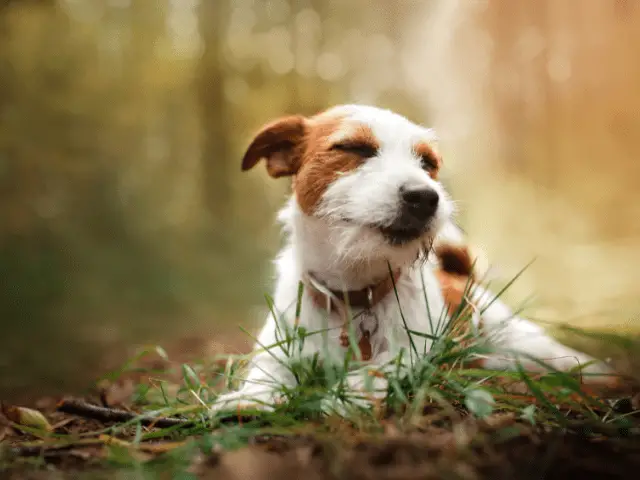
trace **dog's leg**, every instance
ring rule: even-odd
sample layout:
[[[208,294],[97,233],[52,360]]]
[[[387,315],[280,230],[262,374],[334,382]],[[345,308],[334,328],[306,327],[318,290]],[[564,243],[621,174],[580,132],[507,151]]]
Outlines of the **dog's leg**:
[[[279,361],[286,362],[286,359],[275,359],[267,353],[259,353],[253,358],[247,377],[243,381],[243,386],[237,391],[227,393],[218,397],[211,411],[234,411],[240,409],[272,410],[274,404],[278,402],[280,394],[283,389],[294,384],[294,378],[290,371]]]
[[[337,396],[331,396],[324,401],[322,407],[325,413],[336,414],[342,416],[347,416],[351,407],[362,408],[371,408],[376,402],[380,402],[385,398],[387,393],[388,381],[385,376],[384,367],[394,358],[389,352],[385,352],[377,356],[374,363],[357,369],[348,373],[345,380],[344,391],[346,399],[342,400]]]
[[[246,408],[262,410],[272,410],[273,404],[278,402],[281,393],[284,389],[295,385],[295,378],[288,365],[288,357],[279,346],[275,346],[278,342],[277,327],[273,318],[269,318],[258,339],[258,344],[254,350],[258,351],[250,362],[248,373],[240,390],[220,395],[211,409],[213,412],[224,411],[235,411]]]
[[[480,316],[484,330],[489,340],[498,350],[502,349],[522,353],[526,356],[533,357],[559,370],[565,371],[588,364],[582,371],[586,373],[597,374],[609,374],[613,373],[612,369],[603,362],[597,361],[592,357],[562,344],[546,333],[542,327],[515,315],[506,304],[486,290],[479,286],[472,286],[470,294],[470,301],[481,312]],[[516,356],[512,354],[497,354],[489,357],[484,363],[485,368],[506,369],[515,368]],[[545,370],[542,366],[534,361],[521,358],[522,364],[531,370],[540,371]]]
[[[507,354],[503,355],[495,354],[482,362],[486,368],[505,369],[513,369],[519,359],[529,370],[538,371],[544,370],[543,366],[531,359],[531,356],[559,370],[565,371],[587,365],[581,371],[598,376],[585,377],[585,383],[602,386],[611,389],[620,389],[618,378],[609,376],[615,372],[608,365],[582,352],[577,351],[557,341],[549,335],[539,326],[515,315],[505,303],[478,285],[473,284],[468,299],[475,308],[474,319],[476,323],[482,323],[484,331],[490,341],[498,350],[503,349],[523,353],[529,359]],[[468,277],[463,278],[441,270],[436,272],[443,288],[443,294],[449,303],[457,305],[463,296]],[[459,228],[451,223],[444,227],[435,244],[437,253],[439,247],[450,245],[463,245],[465,250],[463,235]],[[469,268],[469,272],[461,272],[470,275],[475,268]]]

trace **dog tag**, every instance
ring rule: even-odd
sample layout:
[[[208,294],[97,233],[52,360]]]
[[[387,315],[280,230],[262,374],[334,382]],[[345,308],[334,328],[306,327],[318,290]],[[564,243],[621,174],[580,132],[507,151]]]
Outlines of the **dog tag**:
[[[379,326],[378,320],[376,316],[372,311],[367,309],[362,312],[359,325],[360,335],[359,346],[363,362],[372,359],[374,347],[372,341],[372,337],[377,333]]]
[[[358,345],[360,352],[362,361],[369,361],[372,356],[372,346],[370,340],[370,336],[369,332],[365,330],[361,333],[361,337]]]

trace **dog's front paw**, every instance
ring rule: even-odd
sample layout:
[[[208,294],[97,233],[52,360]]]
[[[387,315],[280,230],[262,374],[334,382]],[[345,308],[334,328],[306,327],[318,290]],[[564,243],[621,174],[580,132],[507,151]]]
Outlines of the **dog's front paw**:
[[[347,378],[347,384],[345,389],[341,391],[340,395],[336,394],[323,400],[322,405],[322,409],[325,414],[346,417],[366,411],[376,410],[384,401],[386,394],[386,379],[371,376],[365,371],[363,376],[352,375]],[[369,376],[369,380],[363,377]]]
[[[259,392],[248,390],[242,390],[228,393],[218,396],[214,403],[210,408],[210,414],[215,415],[221,412],[227,412],[237,414],[247,411],[261,411],[265,412],[273,411],[273,405],[278,401],[272,392]]]
[[[325,415],[338,416],[345,418],[349,418],[355,414],[360,413],[371,408],[373,404],[364,399],[353,399],[345,400],[335,397],[333,398],[325,398],[321,403],[321,410]]]

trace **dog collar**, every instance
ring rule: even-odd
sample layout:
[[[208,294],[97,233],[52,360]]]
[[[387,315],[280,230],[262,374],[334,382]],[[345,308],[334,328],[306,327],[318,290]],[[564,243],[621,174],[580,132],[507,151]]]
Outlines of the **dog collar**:
[[[339,313],[340,307],[344,307],[348,306],[354,308],[371,309],[389,294],[393,291],[401,275],[401,271],[397,270],[376,284],[369,285],[361,289],[345,291],[331,289],[320,283],[312,273],[307,273],[305,284],[314,303],[320,308],[324,308],[335,313]]]
[[[351,320],[347,306],[369,310],[387,296],[394,288],[401,275],[401,271],[397,270],[378,283],[370,285],[360,290],[340,291],[330,289],[322,284],[310,273],[306,274],[304,283],[313,302],[318,307],[340,315],[343,321],[340,337],[341,345],[346,348],[349,344],[348,326]],[[362,331],[361,339],[358,344],[362,360],[367,361],[371,359],[372,353],[372,348],[370,340],[370,332]]]

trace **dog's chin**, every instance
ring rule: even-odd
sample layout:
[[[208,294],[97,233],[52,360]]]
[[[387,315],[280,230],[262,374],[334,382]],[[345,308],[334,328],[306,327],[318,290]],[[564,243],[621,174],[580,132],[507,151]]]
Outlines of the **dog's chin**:
[[[401,260],[409,257],[413,258],[422,248],[429,248],[441,225],[442,221],[439,216],[435,216],[424,224],[397,221],[387,224],[360,222],[340,216],[337,223],[335,221],[330,222],[335,238],[343,241],[336,241],[336,245],[340,245],[341,250],[348,251],[349,255],[366,256],[373,254],[382,256],[386,258],[397,258]]]
[[[390,247],[396,249],[402,249],[406,247],[412,247],[416,245],[428,245],[435,237],[442,223],[440,216],[436,215],[424,223],[418,222],[413,219],[406,221],[396,221],[388,225],[380,225],[372,226],[382,237],[385,243]]]
[[[414,244],[420,244],[429,243],[435,236],[438,224],[435,218],[426,224],[421,225],[394,224],[387,226],[382,226],[378,224],[360,224],[350,219],[340,218],[341,223],[354,227],[363,228],[383,238],[384,245],[399,248]]]
[[[392,226],[390,227],[375,227],[382,236],[387,244],[393,247],[402,247],[416,242],[425,240],[425,237],[429,237],[430,228],[427,226],[421,228],[409,227],[396,227]]]

